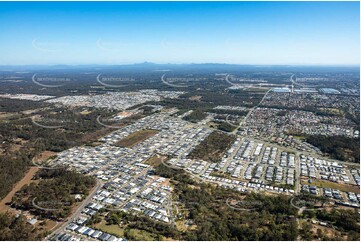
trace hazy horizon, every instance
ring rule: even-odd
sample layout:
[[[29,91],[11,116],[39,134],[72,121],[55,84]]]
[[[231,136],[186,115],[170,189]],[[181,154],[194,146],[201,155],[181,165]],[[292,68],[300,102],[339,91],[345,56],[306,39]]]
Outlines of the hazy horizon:
[[[210,63],[247,65],[291,65],[360,66],[360,7],[359,2],[100,2],[0,2],[0,29],[3,37],[0,41],[0,65],[122,65],[146,62],[165,64],[196,64]]]

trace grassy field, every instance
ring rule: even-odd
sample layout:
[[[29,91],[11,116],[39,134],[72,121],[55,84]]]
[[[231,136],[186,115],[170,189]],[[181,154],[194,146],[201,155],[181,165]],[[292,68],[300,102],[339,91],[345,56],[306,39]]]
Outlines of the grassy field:
[[[156,235],[148,232],[144,230],[134,229],[130,229],[128,233],[128,236],[130,240],[145,241],[150,241],[159,240],[156,237]]]
[[[101,230],[101,231],[109,233],[109,234],[113,234],[119,237],[124,238],[124,229],[119,227],[120,226],[113,224],[115,225],[107,225],[105,220],[102,220],[102,221],[94,226],[97,229]]]
[[[162,162],[163,159],[164,161],[169,157],[164,156],[160,156],[154,155],[153,156],[149,158],[149,159],[145,161],[145,163],[154,167],[160,165]]]
[[[187,220],[180,220],[175,222],[176,228],[180,231],[185,232],[183,231],[195,230],[197,226],[195,225],[186,225]]]
[[[224,178],[228,178],[232,179],[231,175],[230,174],[223,171],[215,171],[210,174],[213,176]]]
[[[347,184],[343,184],[327,181],[326,180],[312,179],[312,183],[309,183],[308,180],[301,180],[301,184],[313,185],[319,187],[324,188],[328,188],[335,189],[347,192],[361,193],[358,187],[354,185]]]
[[[158,133],[160,131],[154,130],[140,130],[129,135],[115,144],[118,146],[125,147],[131,147],[141,142],[154,135]]]

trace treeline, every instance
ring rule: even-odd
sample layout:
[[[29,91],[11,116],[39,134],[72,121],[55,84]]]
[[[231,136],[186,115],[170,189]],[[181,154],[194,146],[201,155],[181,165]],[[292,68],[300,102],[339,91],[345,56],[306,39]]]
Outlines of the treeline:
[[[17,112],[34,109],[44,107],[49,105],[42,102],[28,100],[10,99],[8,98],[0,98],[0,112]]]
[[[335,136],[329,137],[321,135],[306,135],[306,142],[307,142],[319,148],[322,152],[327,153],[333,158],[344,161],[347,161],[359,163],[360,161],[360,140],[356,138],[351,138],[343,136]]]
[[[24,186],[13,196],[11,206],[28,211],[35,215],[45,218],[60,220],[65,218],[69,215],[73,205],[76,201],[75,195],[78,194],[84,199],[88,194],[90,189],[95,186],[95,178],[62,168],[57,169],[41,169],[35,174],[34,178],[40,181],[36,183],[34,182]]]
[[[165,99],[159,102],[149,102],[149,104],[162,105],[168,107],[176,107],[179,109],[192,110],[190,109],[195,110],[199,109],[201,110],[205,110],[215,108],[213,107],[217,106],[211,103],[201,102],[203,101],[190,100],[187,98],[180,98],[178,99]]]
[[[137,215],[130,213],[125,212],[118,210],[120,211],[110,211],[107,215],[105,219],[108,225],[115,224],[128,224],[124,230],[124,234],[127,239],[131,240],[135,240],[129,230],[136,229],[146,231],[154,236],[158,240],[163,240],[164,237],[178,239],[181,233],[170,225],[162,222],[155,221],[145,216]]]
[[[37,146],[43,146],[44,149],[52,151],[61,151],[76,145],[80,145],[84,142],[81,138],[88,133],[94,133],[105,128],[96,121],[100,114],[103,118],[112,114],[114,114],[106,110],[80,109],[69,109],[57,108],[49,110],[41,110],[35,114],[41,117],[33,120],[29,117],[26,117],[8,122],[4,121],[0,123],[0,141],[3,141],[11,143],[14,139],[21,139],[26,140]],[[47,126],[55,127],[57,128],[45,128]],[[41,127],[42,124],[45,127]]]
[[[183,118],[185,120],[191,122],[196,123],[206,118],[207,117],[207,113],[206,113],[201,110],[197,109],[198,110],[195,110],[191,113]]]
[[[21,215],[16,217],[9,213],[0,213],[0,241],[28,241],[41,240],[45,236],[45,232],[41,233],[28,223],[25,216]]]
[[[8,154],[0,156],[0,199],[6,196],[11,190],[14,184],[20,180],[21,180],[25,173],[29,169],[30,161],[34,155],[34,151],[21,150],[12,154]]]
[[[233,110],[217,109],[213,109],[208,111],[216,114],[227,114],[231,115],[246,116],[248,112],[249,111]]]
[[[4,197],[11,190],[13,185],[22,178],[28,169],[32,159],[44,151],[48,151],[59,152],[72,147],[95,141],[101,136],[112,130],[99,125],[96,120],[99,115],[106,117],[114,113],[104,110],[95,110],[89,109],[89,113],[81,114],[82,109],[67,110],[60,108],[49,110],[42,110],[37,113],[43,118],[37,122],[43,125],[63,126],[58,128],[43,128],[33,123],[30,117],[25,117],[12,120],[5,119],[0,122],[0,141],[2,152],[0,156],[0,198]],[[21,148],[17,151],[13,148],[18,145]]]
[[[254,193],[242,194],[238,192],[209,184],[203,183],[198,183],[191,179],[189,175],[182,170],[175,170],[161,164],[155,168],[155,174],[172,178],[172,182],[177,200],[189,211],[184,219],[193,223],[196,228],[180,232],[182,231],[176,231],[174,236],[179,236],[175,239],[186,240],[231,240],[246,241],[250,240],[257,241],[266,241],[270,240],[277,241],[294,241],[300,238],[306,240],[334,240],[323,230],[312,231],[312,226],[305,220],[300,220],[300,227],[298,227],[297,218],[311,219],[316,218],[320,221],[324,221],[335,227],[338,240],[354,240],[358,241],[360,232],[359,225],[359,214],[357,210],[338,210],[334,209],[329,211],[321,210],[305,210],[300,216],[297,209],[291,205],[290,196],[280,195],[271,196],[260,193]],[[247,209],[237,209],[237,205],[229,206],[228,199],[232,200],[241,201],[241,208],[249,208]],[[320,199],[311,195],[309,199]],[[320,203],[327,201],[327,200],[321,198]]]
[[[212,162],[219,162],[223,156],[226,151],[227,151],[235,140],[235,137],[218,131],[214,131],[207,137],[197,146],[194,148],[188,156],[191,159],[199,159]]]
[[[225,86],[221,88],[210,86],[205,90],[195,90],[190,88],[182,91],[187,91],[187,93],[182,95],[177,99],[166,99],[159,102],[150,102],[147,104],[155,104],[162,105],[168,107],[176,107],[180,109],[194,109],[192,110],[199,109],[205,111],[210,111],[214,112],[213,108],[220,105],[237,106],[252,107],[258,104],[263,97],[264,93],[255,93],[243,91],[223,91]],[[235,111],[227,110],[227,113],[242,115],[246,115],[246,112],[240,111]],[[200,101],[188,99],[193,96],[202,96]]]
[[[219,121],[215,122],[216,124],[216,128],[222,131],[227,132],[231,132],[235,130],[236,129],[235,125],[231,125],[230,123]]]
[[[270,108],[277,109],[281,109],[289,111],[293,111],[296,110],[301,111],[312,112],[316,115],[323,116],[339,116],[343,115],[341,113],[339,114],[328,111],[325,109],[321,107],[313,106],[303,106],[305,107],[291,106],[277,105],[271,104],[261,104],[260,107]],[[280,114],[279,116],[281,116]]]
[[[356,209],[352,210],[346,209],[333,209],[329,211],[321,210],[308,210],[304,212],[304,217],[312,219],[317,219],[320,221],[326,222],[332,226],[337,227],[342,233],[347,235],[347,240],[354,241],[360,241],[360,217],[359,213]]]
[[[187,175],[185,171],[183,170],[170,169],[170,168],[162,164],[161,164],[155,167],[155,174],[161,176],[161,177],[170,178],[174,181],[180,182],[183,184],[187,184],[191,185],[196,183],[191,179],[191,177]]]
[[[161,176],[165,174],[169,176],[175,174],[173,183],[175,188],[176,195],[181,203],[189,210],[188,217],[185,219],[193,222],[196,226],[194,230],[188,230],[180,233],[180,240],[246,240],[296,240],[298,235],[297,223],[295,217],[298,211],[290,205],[289,197],[280,195],[278,196],[268,196],[260,194],[249,194],[244,198],[237,192],[212,185],[204,183],[194,183],[191,187],[188,182],[189,175],[180,170],[174,170],[161,164],[155,168],[155,173]],[[238,199],[244,201],[248,204],[259,204],[255,210],[237,210],[227,205],[227,199]]]

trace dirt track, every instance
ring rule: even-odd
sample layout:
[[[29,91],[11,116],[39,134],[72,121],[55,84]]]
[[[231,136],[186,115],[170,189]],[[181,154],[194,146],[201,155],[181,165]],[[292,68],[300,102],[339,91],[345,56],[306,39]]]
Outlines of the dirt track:
[[[29,171],[26,174],[13,188],[7,195],[7,196],[2,199],[0,203],[0,212],[4,212],[14,210],[9,206],[5,204],[11,202],[13,196],[17,191],[21,189],[21,187],[27,184],[31,183],[32,180],[31,180],[34,175],[39,169],[38,167],[30,167]]]

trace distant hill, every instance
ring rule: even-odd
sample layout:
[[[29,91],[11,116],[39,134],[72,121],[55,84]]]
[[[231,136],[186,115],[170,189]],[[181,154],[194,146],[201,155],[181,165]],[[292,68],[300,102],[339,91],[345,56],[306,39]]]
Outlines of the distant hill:
[[[106,70],[125,70],[129,71],[133,70],[144,71],[203,71],[222,72],[245,71],[274,71],[297,72],[359,72],[360,68],[359,66],[342,66],[302,65],[242,65],[234,64],[212,63],[201,63],[197,64],[193,63],[187,64],[158,64],[150,62],[143,62],[143,63],[116,65],[39,65],[23,65],[15,66],[17,65],[0,66],[0,71],[25,71],[48,70],[79,70],[83,71]]]

